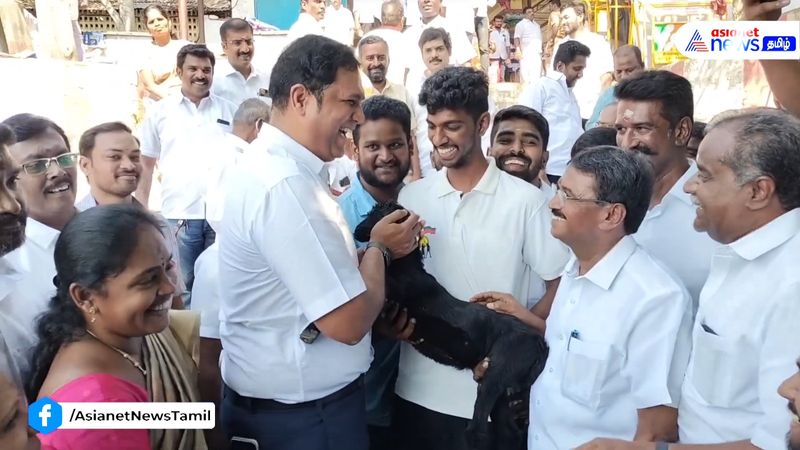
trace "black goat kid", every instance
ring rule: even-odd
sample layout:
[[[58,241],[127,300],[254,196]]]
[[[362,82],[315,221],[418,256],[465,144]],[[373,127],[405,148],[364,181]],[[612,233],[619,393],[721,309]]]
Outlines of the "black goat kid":
[[[544,367],[548,351],[544,338],[534,330],[513,317],[497,313],[483,306],[454,298],[424,269],[421,250],[417,249],[411,254],[393,261],[387,270],[387,305],[397,304],[408,311],[409,316],[417,321],[410,339],[419,352],[439,363],[461,369],[473,369],[486,357],[490,357],[490,367],[479,385],[472,419],[467,429],[468,444],[475,450],[501,449],[506,450],[524,449],[526,445],[527,427],[516,422],[515,411],[523,408],[526,416],[531,386]],[[355,231],[356,240],[367,242],[373,227],[381,218],[402,207],[395,202],[377,204]],[[508,398],[510,394],[519,395],[524,403],[513,408]]]

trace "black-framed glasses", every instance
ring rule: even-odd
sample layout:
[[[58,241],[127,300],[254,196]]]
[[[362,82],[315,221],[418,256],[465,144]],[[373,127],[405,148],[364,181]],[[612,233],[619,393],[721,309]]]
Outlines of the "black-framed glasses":
[[[575,197],[567,193],[560,187],[556,185],[556,194],[563,203],[570,201],[578,203],[592,203],[600,205],[612,204],[609,202],[597,199],[590,199]]]
[[[44,158],[32,160],[21,164],[21,168],[26,174],[33,175],[37,175],[45,173],[54,161],[61,169],[73,168],[76,164],[79,156],[77,153],[66,153],[50,158]]]

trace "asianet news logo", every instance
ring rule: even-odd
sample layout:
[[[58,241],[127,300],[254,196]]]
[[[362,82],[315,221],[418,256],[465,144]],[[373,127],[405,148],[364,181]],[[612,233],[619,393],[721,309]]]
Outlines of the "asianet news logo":
[[[800,52],[798,52],[798,41],[800,37],[800,22],[795,21],[791,22],[696,22],[683,25],[673,37],[674,44],[686,57],[697,59],[800,59]]]

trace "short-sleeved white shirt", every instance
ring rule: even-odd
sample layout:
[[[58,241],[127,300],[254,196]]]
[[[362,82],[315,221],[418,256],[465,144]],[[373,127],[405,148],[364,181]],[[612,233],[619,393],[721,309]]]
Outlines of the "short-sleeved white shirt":
[[[764,449],[786,449],[786,436],[790,428],[791,418],[786,401],[777,392],[778,386],[797,371],[796,361],[800,351],[800,341],[797,337],[800,311],[800,209],[794,209],[732,243],[718,248],[714,255],[708,280],[703,288],[693,331],[693,348],[684,383],[678,418],[681,442],[688,444],[712,444],[748,440],[756,447]]]
[[[516,24],[514,34],[514,40],[519,39],[521,48],[524,54],[530,51],[541,54],[542,50],[542,35],[541,28],[537,23],[525,18]]]
[[[545,195],[535,187],[498,169],[494,160],[489,157],[489,166],[476,187],[463,196],[447,181],[447,168],[406,186],[399,195],[399,203],[418,214],[436,232],[429,236],[431,256],[425,260],[425,269],[454,297],[464,301],[476,294],[486,291],[508,292],[518,299],[527,299],[532,271],[548,281],[559,277],[568,258],[568,249],[551,235],[551,213]],[[434,411],[458,417],[472,418],[477,385],[473,380],[471,371],[457,369],[439,364],[419,353],[408,344],[402,345],[396,392],[400,397]]]
[[[237,108],[240,106],[243,101],[252,98],[258,98],[264,101],[268,104],[272,104],[270,98],[266,95],[268,91],[270,78],[268,74],[252,65],[250,75],[246,78],[238,71],[234,69],[226,59],[219,60],[215,68],[214,79],[211,90],[212,93],[230,102]]]
[[[662,405],[677,405],[691,345],[692,310],[689,294],[675,276],[649,255],[629,236],[625,236],[584,276],[579,276],[579,262],[573,257],[562,277],[547,323],[546,337],[550,350],[544,370],[531,388],[530,414],[531,422],[528,437],[528,449],[564,449],[577,447],[597,437],[608,437],[629,440],[634,438],[638,423],[637,410]]]
[[[320,334],[313,344],[301,342],[300,335],[307,326],[364,292],[366,288],[359,271],[355,243],[337,202],[330,193],[325,163],[277,128],[265,124],[259,136],[232,171],[225,202],[225,210],[219,232],[220,334],[222,345],[222,376],[226,384],[241,395],[293,403],[318,399],[341,389],[367,370],[371,361],[370,335],[351,347]]]
[[[49,301],[56,291],[53,281],[56,274],[54,259],[55,244],[60,232],[29,217],[26,226],[26,240],[21,247],[0,258],[0,333],[5,345],[0,348],[1,352],[9,351],[7,355],[0,354],[0,359],[7,361],[1,365],[12,365],[22,374],[28,372],[31,353],[36,343],[35,323],[38,316],[47,310]]]
[[[475,48],[469,41],[466,34],[461,26],[452,24],[449,20],[441,16],[437,16],[427,24],[421,24],[410,27],[403,32],[403,37],[406,42],[408,55],[416,55],[416,57],[408,57],[409,73],[408,78],[412,80],[417,80],[422,78],[426,69],[419,44],[419,40],[424,30],[430,28],[442,28],[449,33],[452,47],[450,63],[454,65],[463,65],[469,63],[477,54]]]
[[[236,108],[232,102],[212,94],[200,101],[199,107],[182,95],[169,96],[156,104],[152,113],[146,118],[142,128],[142,155],[157,159],[161,175],[162,200],[161,213],[168,219],[205,219],[205,200],[208,165],[216,155],[217,149],[224,145],[225,133],[232,131],[233,118]]]
[[[324,36],[325,34],[323,21],[318,21],[310,14],[303,12],[298,17],[297,21],[291,26],[288,32],[286,42],[285,40],[287,46],[296,40],[307,35],[317,35]]]
[[[219,327],[220,323],[219,314],[220,310],[219,277],[219,243],[214,243],[201,253],[195,262],[194,273],[195,277],[192,292],[191,310],[201,313],[200,336],[204,338],[220,339]]]
[[[648,211],[638,231],[633,235],[634,239],[654,257],[676,274],[686,287],[693,299],[693,308],[696,312],[700,292],[708,276],[713,253],[721,245],[714,241],[704,232],[697,232],[693,226],[696,208],[693,204],[689,194],[683,192],[683,186],[698,170],[692,162],[689,169],[675,184],[665,196],[660,203]]]
[[[325,11],[325,16],[323,22],[325,31],[327,36],[349,47],[353,47],[355,22],[353,13],[346,6],[341,6],[338,10],[332,6],[328,6]]]

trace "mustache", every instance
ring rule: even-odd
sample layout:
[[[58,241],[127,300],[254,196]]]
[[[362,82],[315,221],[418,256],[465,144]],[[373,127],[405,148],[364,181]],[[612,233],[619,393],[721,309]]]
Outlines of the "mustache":
[[[645,145],[640,144],[636,146],[631,148],[631,150],[634,150],[641,153],[645,155],[652,156],[656,155],[657,153],[653,151],[650,147]]]
[[[798,415],[798,413],[797,409],[794,404],[794,402],[790,402],[792,401],[788,402],[788,408],[794,415]]]
[[[436,57],[429,60],[429,63],[433,63],[436,62],[440,63],[443,61],[440,58]]]

